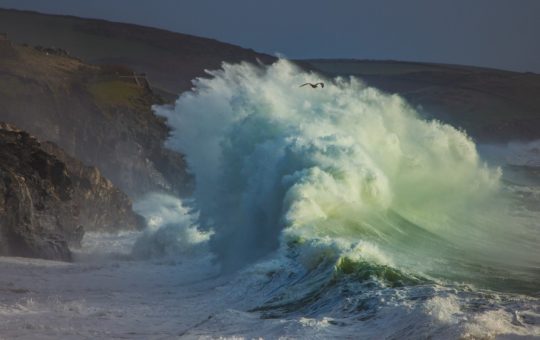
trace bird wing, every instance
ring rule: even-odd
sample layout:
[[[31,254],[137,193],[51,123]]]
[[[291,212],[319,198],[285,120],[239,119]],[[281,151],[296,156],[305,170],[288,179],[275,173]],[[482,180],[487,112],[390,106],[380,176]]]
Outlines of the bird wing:
[[[309,83],[305,83],[301,85],[299,86],[301,87],[311,84]]]
[[[323,82],[319,82],[321,83],[317,83],[321,85],[321,88],[324,88],[324,83]]]

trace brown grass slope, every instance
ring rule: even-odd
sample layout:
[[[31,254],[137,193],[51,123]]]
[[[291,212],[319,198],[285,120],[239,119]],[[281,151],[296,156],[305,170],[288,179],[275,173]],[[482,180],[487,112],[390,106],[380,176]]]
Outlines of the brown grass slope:
[[[173,94],[177,94],[191,88],[191,80],[204,74],[204,69],[218,69],[223,61],[231,62],[250,61],[272,62],[275,58],[251,50],[209,39],[141,26],[67,16],[47,15],[34,12],[0,9],[0,32],[6,33],[11,41],[33,45],[52,46],[64,48],[71,54],[93,64],[119,64],[127,66],[138,72],[145,72],[152,86]]]

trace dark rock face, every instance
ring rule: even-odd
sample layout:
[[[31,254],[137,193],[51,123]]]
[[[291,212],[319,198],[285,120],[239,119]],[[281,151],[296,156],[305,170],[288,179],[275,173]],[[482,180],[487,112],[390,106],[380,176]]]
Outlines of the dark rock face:
[[[24,132],[4,128],[0,132],[0,254],[5,255],[32,257],[60,260],[71,260],[71,254],[68,245],[67,239],[76,239],[76,220],[73,215],[69,213],[71,206],[70,198],[73,191],[73,186],[65,165],[54,157],[41,150],[37,141]]]
[[[114,231],[119,229],[142,228],[142,218],[132,212],[130,199],[99,174],[97,168],[87,167],[67,155],[55,145],[47,143],[43,146],[34,138],[27,133],[7,124],[0,123],[0,255],[32,257],[68,261],[72,259],[69,247],[79,245],[85,230],[101,230]]]
[[[103,231],[101,232],[114,231],[120,229],[142,229],[145,223],[143,218],[132,211],[132,203],[127,195],[114,186],[109,180],[102,176],[99,170],[95,167],[83,165],[81,162],[68,155],[60,148],[55,144],[51,142],[45,142],[41,144],[41,148],[50,154],[55,156],[65,164],[73,185],[73,193],[72,198],[74,210],[71,212],[78,217],[78,224],[84,226],[84,231]]]

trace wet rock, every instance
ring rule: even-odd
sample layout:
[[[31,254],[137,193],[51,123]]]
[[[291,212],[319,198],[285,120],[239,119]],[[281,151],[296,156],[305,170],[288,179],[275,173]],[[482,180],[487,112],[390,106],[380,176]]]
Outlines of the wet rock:
[[[72,259],[69,247],[79,246],[85,230],[116,231],[120,229],[137,229],[143,226],[142,218],[131,210],[131,201],[95,168],[86,166],[65,154],[60,148],[50,142],[42,144],[26,132],[4,123],[0,123],[0,255],[31,257],[68,261]]]

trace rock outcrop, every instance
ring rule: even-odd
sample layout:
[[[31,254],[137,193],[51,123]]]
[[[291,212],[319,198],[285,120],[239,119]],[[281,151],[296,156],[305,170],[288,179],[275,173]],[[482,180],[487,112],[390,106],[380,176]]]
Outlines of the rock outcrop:
[[[71,196],[73,192],[73,186],[65,165],[54,157],[41,150],[37,141],[26,133],[2,127],[0,133],[0,255],[8,255],[63,260],[71,260],[71,255],[68,245],[68,240],[78,242],[83,235],[74,215],[68,212],[72,210]]]
[[[142,229],[145,224],[143,217],[134,213],[132,209],[132,203],[128,196],[113,185],[111,181],[102,176],[98,168],[91,166],[86,166],[76,159],[70,156],[54,143],[50,142],[43,142],[40,147],[48,153],[63,162],[66,167],[73,186],[73,190],[72,199],[74,211],[71,212],[78,217],[78,224],[84,226],[84,231],[92,231],[109,232],[127,229]]]
[[[127,197],[102,176],[96,168],[87,167],[67,155],[55,145],[48,143],[42,146],[36,139],[27,133],[5,123],[0,123],[0,255],[32,257],[67,261],[71,260],[71,252],[69,246],[78,246],[86,230],[110,228],[106,231],[114,231],[120,228],[142,228],[142,218],[131,211],[131,203]]]

